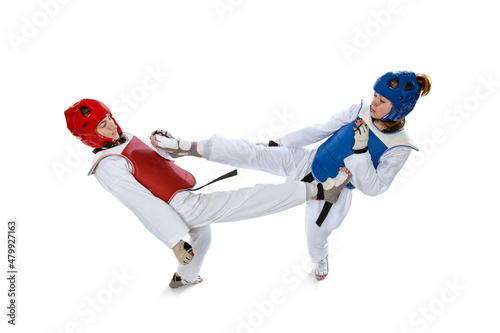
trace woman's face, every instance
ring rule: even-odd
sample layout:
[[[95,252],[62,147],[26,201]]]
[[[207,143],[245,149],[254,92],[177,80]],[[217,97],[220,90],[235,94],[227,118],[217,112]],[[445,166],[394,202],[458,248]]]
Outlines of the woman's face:
[[[117,128],[118,128],[114,122],[110,117],[109,115],[98,124],[96,129],[99,134],[107,138],[110,138],[114,140],[118,140],[120,136],[118,133]]]
[[[375,93],[371,105],[371,116],[375,119],[380,119],[387,115],[391,110],[393,105],[392,102],[377,93]]]

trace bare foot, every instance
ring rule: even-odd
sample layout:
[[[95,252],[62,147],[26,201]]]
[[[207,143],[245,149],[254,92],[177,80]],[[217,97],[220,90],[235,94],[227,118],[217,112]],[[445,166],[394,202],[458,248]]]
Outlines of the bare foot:
[[[325,279],[328,274],[324,274],[326,275],[316,275],[316,280],[321,281]]]

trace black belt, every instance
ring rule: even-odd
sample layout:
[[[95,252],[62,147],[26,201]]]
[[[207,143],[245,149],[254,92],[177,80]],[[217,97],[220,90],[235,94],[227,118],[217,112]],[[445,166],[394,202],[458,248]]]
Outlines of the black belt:
[[[234,170],[219,177],[200,187],[193,189],[189,189],[189,191],[196,191],[201,189],[209,185],[221,180],[232,177],[237,175],[237,169]]]
[[[316,219],[316,223],[320,228],[327,216],[333,204],[329,202],[325,201],[321,212],[317,220]],[[315,180],[311,172],[304,177],[301,181],[310,183]]]

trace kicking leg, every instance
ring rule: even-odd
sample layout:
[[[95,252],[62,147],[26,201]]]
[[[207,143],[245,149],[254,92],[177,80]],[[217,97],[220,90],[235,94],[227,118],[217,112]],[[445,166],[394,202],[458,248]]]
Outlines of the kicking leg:
[[[229,139],[218,136],[213,136],[208,140],[204,141],[204,146],[202,156],[208,160],[243,168],[263,171],[280,176],[289,177],[293,179],[300,179],[309,172],[315,154],[314,150],[299,148],[267,147],[253,143],[247,140],[237,139]]]
[[[315,154],[314,150],[299,148],[265,147],[251,142],[247,140],[235,139],[229,139],[214,135],[208,140],[204,140],[197,142],[186,141],[164,136],[159,134],[155,134],[150,137],[152,145],[168,153],[173,157],[192,156],[202,157],[211,161],[243,168],[263,171],[280,176],[290,177],[293,179],[299,179],[309,172]]]

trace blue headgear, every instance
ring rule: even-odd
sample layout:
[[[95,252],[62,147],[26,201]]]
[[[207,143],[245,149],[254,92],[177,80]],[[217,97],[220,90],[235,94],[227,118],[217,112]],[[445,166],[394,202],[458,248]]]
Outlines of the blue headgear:
[[[386,98],[392,102],[393,106],[390,112],[380,120],[384,121],[398,121],[407,116],[413,109],[420,95],[421,86],[417,82],[415,73],[408,71],[398,71],[396,72],[389,72],[378,78],[373,87],[376,93]],[[398,79],[398,88],[392,88],[388,83],[394,79]]]

